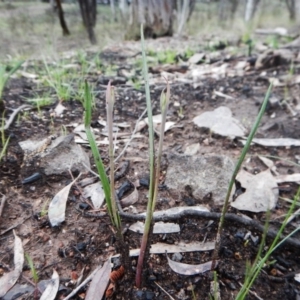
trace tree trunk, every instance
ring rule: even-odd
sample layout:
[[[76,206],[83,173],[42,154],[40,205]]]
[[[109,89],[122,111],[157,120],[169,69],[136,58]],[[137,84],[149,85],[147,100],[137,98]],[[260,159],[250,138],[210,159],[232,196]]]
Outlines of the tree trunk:
[[[220,0],[219,9],[218,8],[219,21],[222,23],[228,20],[228,19],[233,20],[233,18],[238,6],[238,0]]]
[[[82,17],[84,27],[87,29],[88,34],[91,44],[96,44],[97,42],[96,37],[94,32],[94,28],[96,24],[97,7],[97,3],[96,0],[79,0],[80,9]]]
[[[131,4],[130,11],[129,24],[126,35],[127,39],[140,39],[140,23],[144,24],[144,29],[145,37],[152,37],[152,38],[164,36],[172,36],[173,32],[173,9],[176,7],[175,0],[133,0]]]
[[[129,20],[130,14],[130,12],[129,5],[127,1],[128,0],[119,0],[119,7],[121,14],[121,20],[124,25],[125,25],[128,23],[128,19],[130,24],[133,21]]]
[[[291,21],[292,20],[294,21],[296,18],[296,9],[295,0],[285,0],[289,13],[289,17]]]
[[[58,11],[58,15],[60,22],[61,28],[62,26],[63,34],[64,36],[69,35],[70,35],[70,33],[64,18],[64,14],[61,3],[61,0],[56,0],[56,3]]]
[[[116,18],[115,9],[115,5],[114,0],[110,0],[110,6],[112,15],[112,19],[115,21],[117,21]]]
[[[258,3],[259,5],[260,0],[247,0],[245,12],[245,21],[248,22],[252,20],[254,16],[257,9]]]

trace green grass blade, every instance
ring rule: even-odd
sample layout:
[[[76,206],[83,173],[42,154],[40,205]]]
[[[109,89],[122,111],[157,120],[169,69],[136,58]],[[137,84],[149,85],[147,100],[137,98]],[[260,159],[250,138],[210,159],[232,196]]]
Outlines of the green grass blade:
[[[3,158],[7,150],[10,138],[9,136],[6,140],[0,153],[0,163],[2,159]]]
[[[105,196],[108,212],[111,218],[113,225],[117,227],[117,225],[113,217],[113,212],[111,200],[110,186],[100,154],[92,131],[90,127],[91,119],[91,115],[92,95],[89,86],[87,82],[85,82],[85,97],[84,102],[85,114],[84,123],[87,136],[92,152],[100,179],[101,180]]]
[[[287,222],[292,213],[293,212],[296,205],[297,201],[299,201],[300,195],[300,187],[299,187],[293,201],[292,205],[291,205],[287,214],[277,234],[267,252],[263,258],[257,263],[253,265],[249,273],[245,279],[245,282],[242,288],[239,292],[236,298],[236,300],[243,300],[247,296],[248,292],[259,274],[264,265],[274,251],[287,239],[295,233],[300,230],[300,227],[297,228],[283,239],[281,242],[277,243],[281,235],[287,224]],[[257,259],[256,262],[258,261]]]
[[[213,257],[212,270],[215,266],[215,262],[218,256],[219,249],[220,245],[221,233],[225,219],[225,215],[228,209],[231,192],[235,182],[235,179],[239,171],[252,142],[266,108],[271,92],[272,88],[272,84],[270,84],[262,104],[258,115],[249,135],[246,142],[245,146],[244,146],[240,157],[232,175],[227,192],[224,204],[222,208],[221,216],[218,227],[216,242],[215,248],[213,253]]]
[[[10,77],[11,76],[19,69],[24,62],[25,61],[19,61],[7,74],[5,71],[5,66],[1,67],[0,74],[0,101],[1,103],[2,93],[4,88],[7,82]]]
[[[29,268],[30,268],[34,283],[37,284],[37,283],[39,279],[36,269],[34,266],[33,261],[30,256],[26,253],[25,252],[25,257],[29,266]]]

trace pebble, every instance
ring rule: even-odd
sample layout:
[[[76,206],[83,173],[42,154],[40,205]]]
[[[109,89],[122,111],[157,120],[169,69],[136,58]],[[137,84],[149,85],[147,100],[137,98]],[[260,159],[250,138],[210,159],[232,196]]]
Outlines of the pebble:
[[[172,260],[175,261],[180,262],[182,260],[183,256],[179,253],[174,253],[172,256]]]

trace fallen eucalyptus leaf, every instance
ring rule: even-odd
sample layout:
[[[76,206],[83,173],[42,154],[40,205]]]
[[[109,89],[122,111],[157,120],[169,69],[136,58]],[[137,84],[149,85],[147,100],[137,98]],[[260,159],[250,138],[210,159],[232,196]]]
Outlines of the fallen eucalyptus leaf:
[[[173,233],[180,232],[180,227],[178,224],[167,222],[156,222],[154,225],[153,230],[153,234],[160,234]],[[129,228],[130,230],[135,232],[142,233],[144,232],[144,226],[145,226],[143,222],[137,221],[136,223],[132,224]]]
[[[295,174],[280,175],[276,176],[275,179],[277,183],[290,182],[300,183],[300,173],[293,173]]]
[[[196,242],[186,243],[181,241],[177,244],[169,245],[171,244],[162,243],[158,243],[151,245],[150,249],[150,253],[153,254],[162,254],[166,252],[171,253],[183,253],[187,252],[204,251],[209,251],[214,249],[215,247],[215,242]],[[130,250],[130,257],[137,256],[138,256],[140,252],[140,249],[134,249]]]
[[[278,175],[278,172],[276,171],[276,167],[273,161],[272,160],[262,156],[258,156],[261,161],[276,175]]]
[[[239,210],[243,210],[255,212],[261,212],[273,209],[276,205],[278,198],[278,188],[276,180],[268,169],[256,175],[254,175],[243,170],[239,172],[236,178],[236,181],[240,182],[241,186],[245,189],[245,192],[237,197],[232,203],[231,201],[231,206]]]
[[[19,70],[18,73],[22,75],[24,77],[30,79],[34,79],[38,78],[38,75],[36,74],[30,73],[25,71]]]
[[[3,300],[8,300],[17,299],[21,299],[22,296],[29,295],[33,293],[35,289],[32,285],[26,284],[20,284],[16,283],[5,295],[5,296],[0,299]]]
[[[0,279],[0,298],[4,296],[14,285],[17,281],[22,272],[24,261],[24,251],[21,239],[16,235],[15,231],[13,231],[15,237],[14,248],[14,270],[7,273],[3,275]]]
[[[57,226],[61,224],[65,219],[65,216],[66,204],[70,190],[72,186],[81,175],[81,172],[78,177],[68,185],[66,186],[56,194],[52,200],[49,205],[48,214],[49,220],[51,224],[51,226]]]
[[[101,182],[96,182],[96,183],[86,186],[83,190],[83,196],[87,198],[89,198],[90,197],[92,202],[95,209],[99,209],[102,205],[104,201],[105,197]]]
[[[168,262],[171,269],[175,272],[182,275],[188,275],[188,276],[192,275],[201,274],[207,271],[211,270],[212,262],[212,261],[207,262],[202,264],[194,265],[187,264],[183,263],[176,262],[172,260],[167,256]],[[216,261],[216,265],[217,267],[217,263]]]
[[[187,155],[192,155],[190,156],[197,154],[198,150],[199,152],[200,147],[200,143],[194,143],[196,144],[192,144],[187,146],[185,151],[184,154]]]
[[[206,54],[204,52],[202,53],[196,53],[189,58],[188,63],[191,64],[197,64],[203,61],[205,57]]]
[[[283,147],[296,146],[300,146],[300,140],[295,139],[291,138],[273,138],[275,139],[269,138],[270,139],[266,138],[267,139],[261,138],[254,138],[252,141],[252,142],[263,146],[272,147]]]
[[[299,273],[295,275],[294,278],[296,281],[300,283],[300,273]]]
[[[102,300],[103,297],[105,293],[107,286],[108,285],[111,271],[111,262],[110,257],[104,264],[101,269],[98,270],[94,276],[91,282],[86,295],[85,300]]]
[[[246,129],[242,126],[238,120],[232,117],[232,111],[227,107],[222,106],[212,111],[205,112],[198,116],[193,119],[194,124],[201,128],[206,128],[210,129],[213,133],[218,134],[222,136],[227,136],[232,138],[237,137],[241,137],[245,136]]]
[[[162,119],[162,115],[160,114],[158,115],[153,116],[153,122],[154,130],[159,136],[160,132],[160,128]],[[175,124],[175,122],[167,121],[165,124],[164,132],[165,132],[171,129]],[[148,126],[148,118],[145,118],[144,121]]]
[[[47,286],[45,290],[41,296],[40,300],[54,300],[58,291],[59,285],[59,276],[55,269],[53,269],[53,272],[50,283]]]
[[[134,191],[132,193],[125,197],[120,201],[123,207],[124,206],[129,206],[137,202],[139,197],[138,191],[137,190],[135,186],[134,187]]]
[[[214,94],[220,97],[227,99],[234,100],[234,97],[227,95],[219,91],[214,91]]]

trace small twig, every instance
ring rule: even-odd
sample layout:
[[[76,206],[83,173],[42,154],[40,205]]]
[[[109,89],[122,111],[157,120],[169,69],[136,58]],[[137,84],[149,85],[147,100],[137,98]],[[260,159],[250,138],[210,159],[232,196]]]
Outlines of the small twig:
[[[288,219],[286,222],[286,224],[290,223],[296,216],[300,214],[300,209],[297,210],[293,213],[292,214]],[[0,215],[1,217],[1,213],[0,211]]]
[[[35,290],[37,289],[40,293],[41,294],[43,293],[42,289],[35,283],[31,280],[22,274],[22,278],[30,284],[35,288]]]
[[[0,130],[7,130],[9,128],[17,114],[22,110],[26,108],[32,108],[32,106],[24,104],[25,105],[22,105],[15,109],[13,109],[13,113],[10,116],[7,122],[6,121],[4,127],[1,127]]]
[[[167,296],[170,296],[168,297],[172,300],[176,300],[163,288],[155,281],[154,282]]]
[[[164,221],[162,222],[177,221],[183,218],[188,218],[192,217],[213,220],[220,220],[221,213],[203,211],[189,210],[184,210],[182,212],[170,215],[153,216],[153,221],[155,222]],[[235,222],[242,225],[255,229],[262,233],[264,232],[265,228],[262,224],[252,219],[247,219],[238,215],[231,213],[225,213],[225,221]],[[139,214],[133,214],[124,212],[121,205],[116,193],[116,202],[119,213],[121,217],[129,220],[140,221],[145,221],[146,218],[145,215]],[[300,240],[294,238],[288,237],[284,242],[284,244],[293,247],[300,248]],[[267,238],[275,238],[279,231],[270,228],[267,232]],[[103,214],[96,215],[91,215],[86,217],[103,218]],[[283,239],[286,237],[282,236],[280,237]]]
[[[0,218],[2,215],[3,211],[6,200],[6,196],[4,195],[3,194],[1,203],[0,208]]]
[[[124,154],[126,150],[131,143],[138,128],[139,123],[147,111],[147,107],[141,115],[136,122],[136,124],[132,134],[129,140],[126,144],[124,148],[114,161],[115,162],[117,162]]]
[[[67,297],[63,298],[63,300],[67,300],[71,298],[85,285],[90,281],[91,281],[93,277],[94,277],[98,270],[102,268],[102,266],[98,266],[83,282],[70,293]]]
[[[9,231],[19,226],[20,225],[21,225],[26,221],[32,217],[30,216],[26,218],[21,222],[17,224],[13,225],[10,227],[0,232],[0,235],[3,235]]]
[[[91,169],[91,168],[87,166],[83,161],[82,163],[83,165],[87,170],[98,178],[100,178],[99,174],[98,174],[92,170]]]
[[[256,297],[256,298],[260,300],[264,300],[264,299],[258,296],[256,292],[254,292],[249,289],[249,293]],[[237,283],[241,286],[243,285],[239,282]]]
[[[219,220],[221,216],[221,213],[202,211],[186,210],[179,213],[171,215],[153,216],[153,221],[157,222],[158,221],[172,221],[187,217],[192,217],[208,219]],[[235,222],[239,224],[253,228],[261,232],[264,232],[265,228],[263,225],[252,219],[247,219],[232,213],[225,213],[225,221]],[[116,199],[117,206],[120,212],[120,216],[124,218],[130,219],[132,220],[141,221],[145,220],[145,215],[137,215],[124,212],[117,197]],[[300,248],[300,240],[293,238],[288,238],[284,243],[290,246]],[[270,228],[267,232],[267,238],[275,238],[279,231]],[[284,236],[281,237],[283,240]]]

